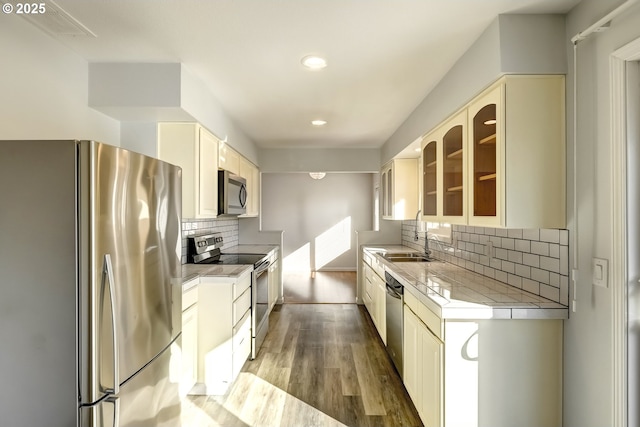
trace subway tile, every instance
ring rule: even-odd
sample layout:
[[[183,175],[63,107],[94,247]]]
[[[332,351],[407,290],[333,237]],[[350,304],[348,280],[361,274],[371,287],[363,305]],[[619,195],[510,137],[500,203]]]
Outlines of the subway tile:
[[[560,272],[560,268],[559,264],[560,260],[556,258],[553,258],[541,256],[540,259],[540,268],[548,271],[558,273]]]
[[[558,288],[560,288],[560,275],[556,273],[550,273],[549,278],[549,285]]]
[[[560,258],[560,245],[558,244],[549,244],[549,256],[553,258]]]
[[[481,244],[477,243],[479,244],[474,244],[473,252],[480,254],[484,254],[486,250],[485,247],[485,245]]]
[[[531,242],[527,240],[515,240],[515,249],[521,252],[530,252],[531,250]]]
[[[553,301],[558,301],[560,298],[560,289],[544,284],[540,284],[540,296],[549,299]]]
[[[482,274],[486,276],[491,278],[495,278],[495,269],[487,266],[485,266]]]
[[[569,230],[563,229],[564,230],[560,230],[560,241],[559,243],[566,246],[569,245]]]
[[[521,277],[530,278],[531,272],[531,267],[524,265],[520,264],[516,264],[515,269],[515,273]]]
[[[496,232],[496,230],[495,228],[485,227],[484,230],[484,234],[488,236],[495,236]]]
[[[549,245],[548,243],[533,241],[531,243],[531,252],[534,254],[546,256],[550,255],[549,254]]]
[[[523,234],[523,230],[521,229],[508,229],[507,234],[509,238],[518,239],[522,239]]]
[[[508,273],[507,273],[503,271],[496,270],[495,273],[495,279],[502,282],[507,283],[508,281]]]
[[[564,305],[568,306],[569,304],[569,281],[567,276],[560,276],[560,298],[559,302]]]
[[[538,229],[524,229],[523,232],[523,237],[521,238],[528,240],[536,241],[540,240],[540,230]]]
[[[540,285],[537,281],[529,279],[523,278],[522,281],[522,289],[526,291],[534,294],[539,295],[540,291]]]
[[[531,268],[531,279],[545,284],[549,284],[549,271],[544,270],[536,268]]]
[[[522,288],[522,277],[519,276],[514,274],[508,274],[508,281],[507,283],[511,286],[518,288]]]
[[[523,264],[533,267],[539,267],[539,259],[540,257],[538,255],[525,253],[524,255],[523,253]]]
[[[501,237],[508,237],[508,231],[505,229],[495,229],[496,231],[496,236]]]
[[[515,248],[515,240],[510,238],[502,238],[501,245],[502,248],[510,250],[514,250]]]
[[[508,273],[515,273],[515,264],[511,262],[507,261],[503,261],[502,264],[502,270]]]
[[[560,239],[560,230],[556,229],[541,229],[540,232],[540,241],[554,243],[559,243]]]
[[[490,238],[490,242],[492,243],[494,247],[501,247],[502,237],[492,236]]]
[[[514,251],[510,251],[508,254],[508,260],[517,264],[522,264],[523,255],[522,252]]]
[[[483,274],[484,270],[484,265],[483,265],[480,263],[475,263],[474,266],[474,270],[476,273]]]
[[[490,264],[491,268],[493,268],[499,270],[501,269],[502,261],[498,258],[494,257],[492,258],[491,259]]]
[[[508,251],[504,249],[500,248],[495,248],[495,257],[504,260],[508,260]]]
[[[568,275],[569,269],[569,247],[567,246],[561,246],[560,249],[560,274],[567,275]]]

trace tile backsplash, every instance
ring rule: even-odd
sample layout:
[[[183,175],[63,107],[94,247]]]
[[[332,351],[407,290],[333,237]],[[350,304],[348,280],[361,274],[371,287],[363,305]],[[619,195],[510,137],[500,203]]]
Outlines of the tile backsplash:
[[[239,225],[239,220],[236,218],[222,218],[220,219],[183,219],[182,224],[182,264],[187,263],[187,236],[217,232],[222,234],[224,241],[223,249],[238,245]]]
[[[489,277],[514,287],[565,305],[569,306],[569,238],[568,229],[502,229],[456,225],[452,225],[452,244],[429,238],[429,248],[434,256],[461,267]],[[425,242],[425,232],[418,232],[419,238],[415,240],[416,221],[404,221],[402,227],[402,244],[422,252]]]

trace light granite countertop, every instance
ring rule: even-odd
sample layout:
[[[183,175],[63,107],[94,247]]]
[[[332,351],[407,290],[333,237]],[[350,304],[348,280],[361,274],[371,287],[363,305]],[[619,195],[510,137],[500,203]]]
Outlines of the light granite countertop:
[[[363,249],[371,255],[381,267],[395,278],[410,292],[442,319],[567,319],[569,314],[568,307],[457,266],[443,261],[427,262],[392,262],[383,258],[381,254],[396,252],[417,252],[409,247],[397,245],[364,245]]]

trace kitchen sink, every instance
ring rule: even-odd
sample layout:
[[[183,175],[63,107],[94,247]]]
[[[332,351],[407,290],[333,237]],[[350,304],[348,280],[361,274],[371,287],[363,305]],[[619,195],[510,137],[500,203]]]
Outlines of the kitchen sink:
[[[435,260],[433,258],[429,258],[419,253],[387,253],[382,256],[387,260],[393,262],[431,262]]]

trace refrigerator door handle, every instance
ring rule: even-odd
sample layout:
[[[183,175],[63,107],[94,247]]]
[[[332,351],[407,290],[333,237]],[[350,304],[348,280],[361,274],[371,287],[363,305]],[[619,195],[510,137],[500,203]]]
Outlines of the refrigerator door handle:
[[[114,408],[113,417],[113,427],[119,427],[120,425],[120,407],[119,398],[117,397],[110,397],[106,399],[106,401],[113,404]]]
[[[116,301],[113,267],[110,254],[105,254],[104,257],[103,282],[103,290],[104,288],[104,279],[107,278],[110,300],[112,337],[113,351],[113,388],[105,390],[108,393],[119,394],[119,348],[117,334]]]

